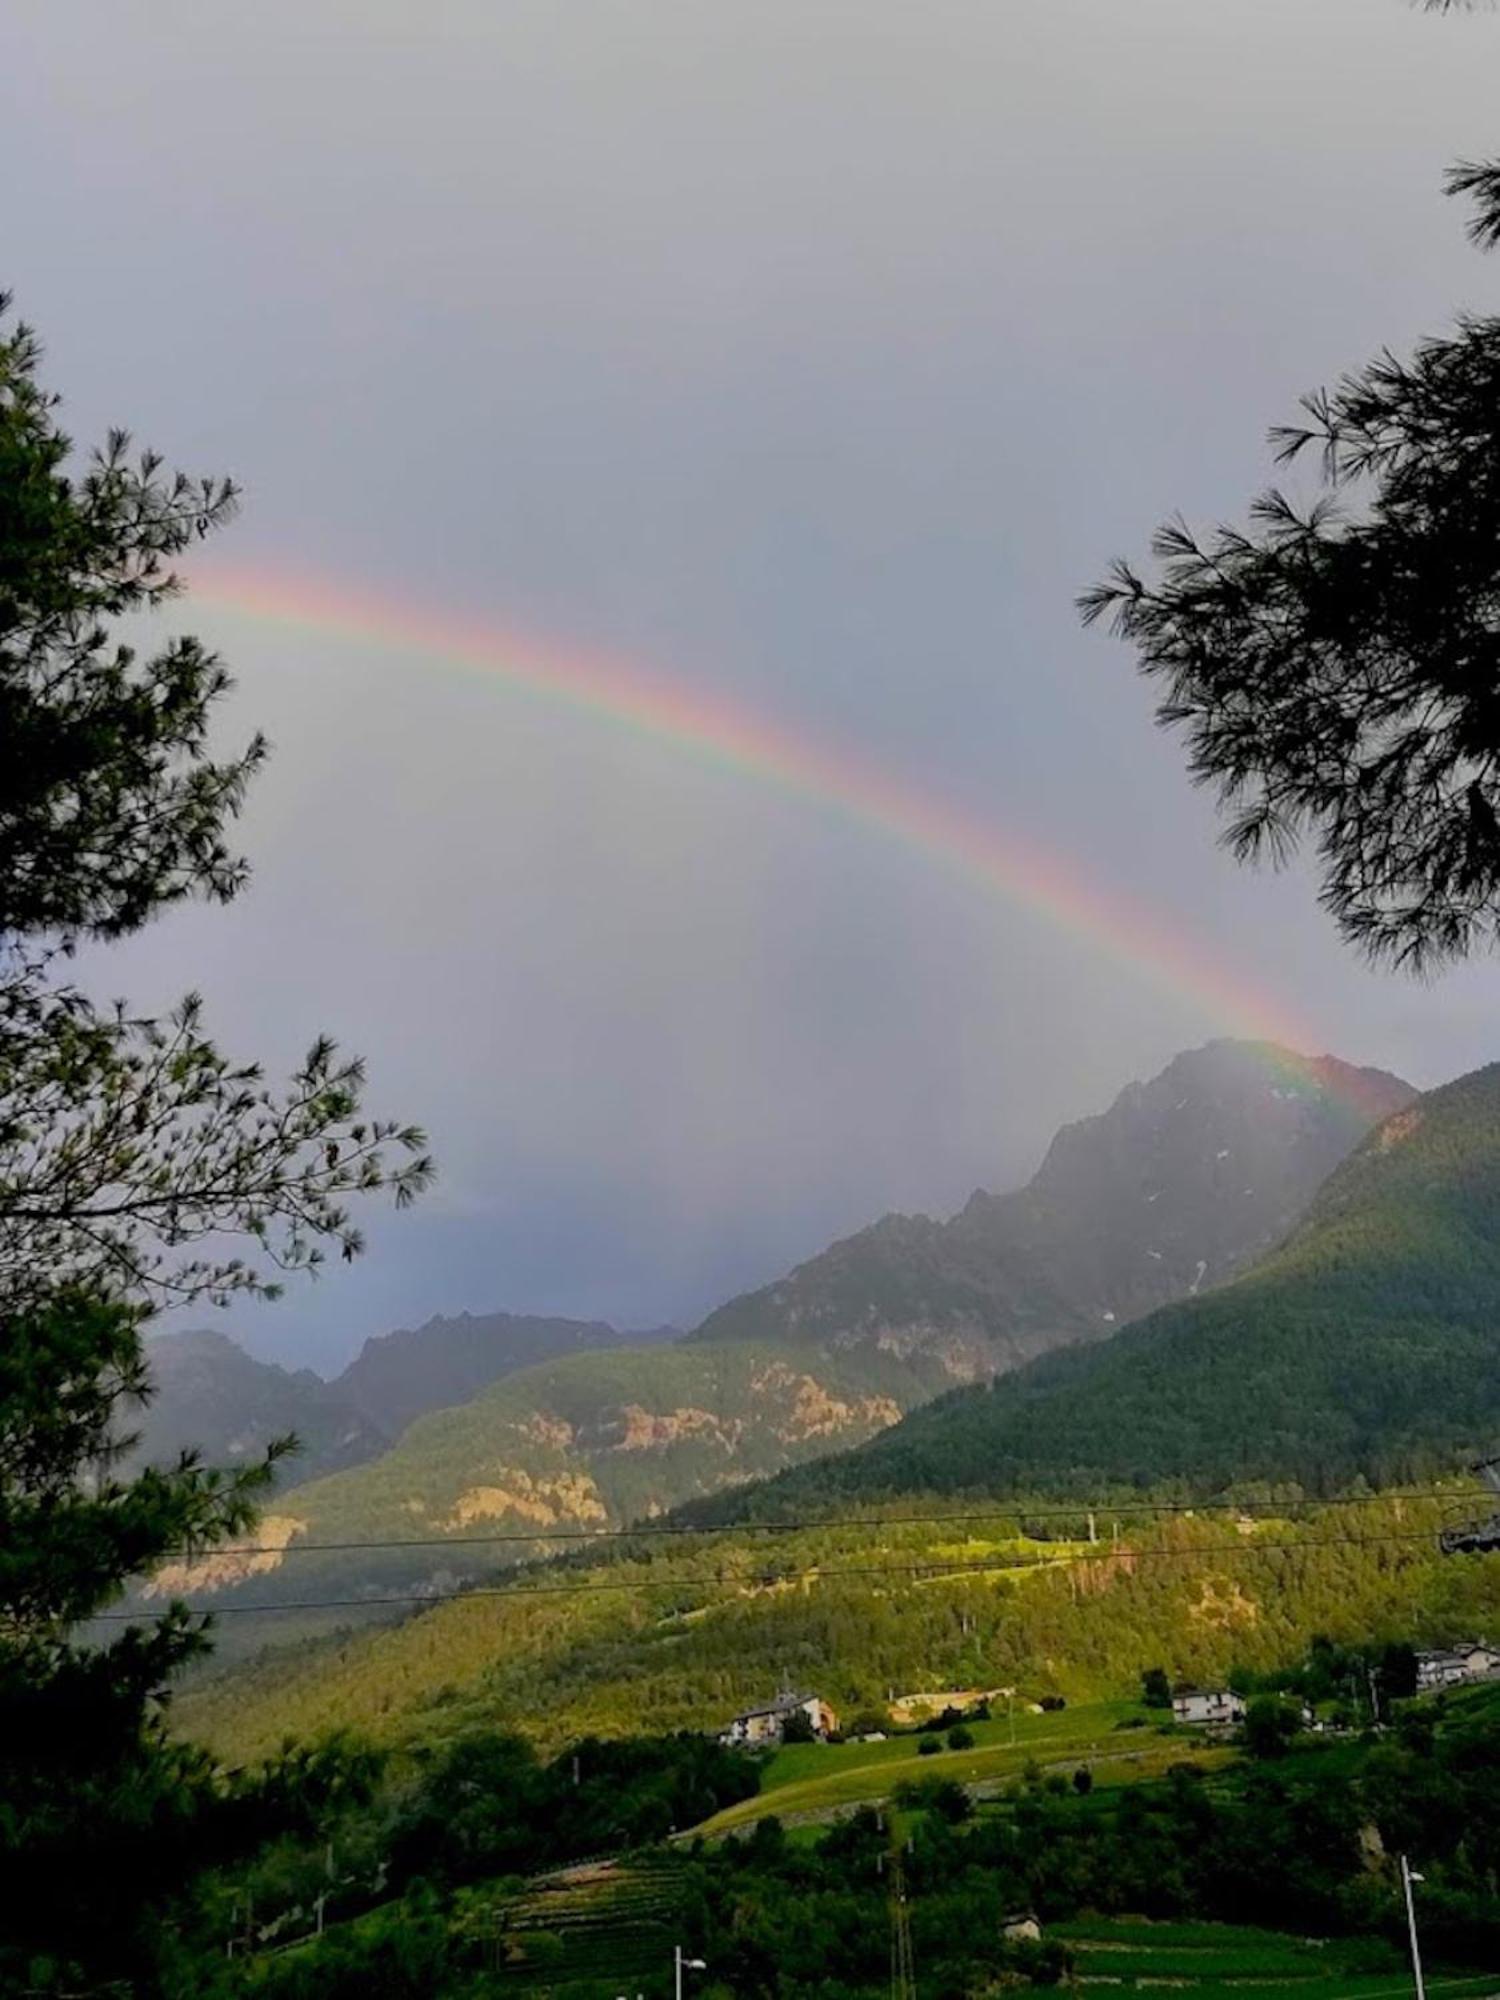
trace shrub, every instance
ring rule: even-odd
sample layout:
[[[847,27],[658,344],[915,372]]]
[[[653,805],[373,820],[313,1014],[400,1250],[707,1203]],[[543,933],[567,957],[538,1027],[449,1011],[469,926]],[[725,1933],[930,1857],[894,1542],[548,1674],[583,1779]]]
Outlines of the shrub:
[[[927,1756],[938,1754],[942,1748],[942,1743],[938,1737],[931,1735],[924,1735],[918,1742],[918,1755]]]
[[[948,1748],[953,1751],[967,1750],[974,1747],[975,1739],[972,1730],[962,1724],[956,1724],[947,1731],[946,1740]]]

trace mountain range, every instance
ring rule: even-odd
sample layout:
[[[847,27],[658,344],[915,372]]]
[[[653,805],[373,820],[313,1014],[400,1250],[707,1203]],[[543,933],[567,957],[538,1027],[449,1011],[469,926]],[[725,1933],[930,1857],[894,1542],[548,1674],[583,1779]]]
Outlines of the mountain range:
[[[198,1449],[209,1464],[235,1465],[259,1456],[273,1439],[295,1433],[300,1448],[290,1466],[304,1480],[362,1463],[388,1449],[414,1419],[430,1410],[461,1403],[510,1373],[556,1357],[618,1347],[642,1347],[679,1337],[674,1327],[626,1334],[605,1323],[498,1313],[431,1318],[423,1326],[368,1338],[355,1359],[333,1381],[253,1358],[221,1330],[196,1329],[158,1334],[149,1345],[154,1396],[129,1426],[138,1440],[126,1463],[164,1463],[185,1449]]]
[[[831,1248],[772,1285],[722,1308],[682,1341],[629,1347],[616,1338],[510,1370],[453,1407],[426,1409],[378,1456],[282,1493],[260,1543],[405,1543],[405,1548],[299,1555],[299,1591],[382,1593],[399,1585],[437,1588],[553,1539],[641,1519],[868,1439],[951,1387],[1013,1369],[1053,1348],[1107,1338],[1123,1318],[1223,1282],[1278,1242],[1332,1169],[1379,1119],[1410,1104],[1416,1093],[1394,1077],[1252,1043],[1218,1042],[1179,1057],[1150,1083],[1130,1086],[1106,1112],[1061,1131],[1032,1182],[1012,1195],[976,1194],[952,1221],[894,1216]],[[423,1384],[421,1356],[432,1329],[375,1344],[333,1385],[369,1423],[414,1410],[424,1389],[459,1380],[453,1322],[445,1322],[432,1383]],[[265,1553],[162,1580],[174,1587],[213,1585],[266,1601],[287,1595],[283,1557]]]
[[[983,1387],[961,1390],[911,1414],[872,1444],[733,1499],[717,1511],[731,1517],[912,1492],[1102,1492],[1174,1482],[1203,1493],[1252,1482],[1292,1482],[1313,1493],[1423,1479],[1500,1448],[1500,1065],[1493,1065],[1419,1098],[1376,1128],[1330,1178],[1285,1244],[1234,1283],[1147,1315],[1102,1345],[1059,1352]]]

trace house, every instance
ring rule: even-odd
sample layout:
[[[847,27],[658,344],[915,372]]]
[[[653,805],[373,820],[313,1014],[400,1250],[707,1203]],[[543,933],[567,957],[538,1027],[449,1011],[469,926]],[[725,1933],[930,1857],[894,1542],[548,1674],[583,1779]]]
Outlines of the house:
[[[815,1737],[823,1741],[837,1729],[837,1718],[831,1707],[817,1695],[785,1692],[769,1704],[740,1713],[719,1734],[718,1740],[725,1746],[751,1748],[781,1743],[790,1718],[798,1715],[805,1716]]]
[[[1452,1647],[1421,1652],[1417,1656],[1417,1684],[1419,1691],[1427,1691],[1500,1676],[1500,1649],[1481,1640],[1457,1641]]]
[[[1001,1934],[1009,1942],[1039,1942],[1042,1935],[1041,1924],[1034,1911],[1027,1910],[1014,1913],[1001,1919]]]
[[[1174,1718],[1178,1723],[1194,1726],[1230,1726],[1242,1721],[1245,1711],[1245,1702],[1239,1695],[1228,1689],[1203,1689],[1181,1685],[1173,1691],[1172,1704]]]

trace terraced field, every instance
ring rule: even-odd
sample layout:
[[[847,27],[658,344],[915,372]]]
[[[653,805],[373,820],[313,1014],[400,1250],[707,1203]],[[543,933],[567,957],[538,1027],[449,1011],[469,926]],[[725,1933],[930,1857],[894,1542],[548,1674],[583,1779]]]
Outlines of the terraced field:
[[[501,1940],[506,1957],[496,1978],[499,1985],[518,1994],[542,1991],[569,2000],[592,2000],[596,1994],[612,1997],[626,1990],[669,1990],[674,1945],[680,1936],[676,1921],[679,1876],[671,1861],[642,1861],[623,1866],[605,1864],[593,1869],[575,1869],[530,1886],[524,1895],[507,1906]]]
[[[1188,1759],[1208,1768],[1233,1754],[1177,1732],[1165,1734],[1155,1727],[1121,1727],[1142,1719],[1145,1712],[1129,1702],[1089,1704],[1039,1715],[1027,1712],[972,1725],[973,1748],[921,1756],[916,1736],[892,1737],[883,1742],[793,1746],[777,1752],[766,1767],[761,1793],[716,1815],[697,1830],[710,1837],[741,1828],[773,1814],[789,1825],[818,1821],[856,1804],[886,1800],[899,1784],[933,1778],[952,1779],[982,1797],[1018,1778],[1030,1763],[1065,1773],[1087,1763],[1100,1786],[1160,1776],[1170,1765]]]
[[[1310,1940],[1274,1932],[1216,1924],[1160,1923],[1129,1919],[1082,1919],[1049,1927],[1049,1934],[1066,1942],[1075,1955],[1075,1985],[1104,1999],[1113,1994],[1185,1995],[1190,2000],[1403,2000],[1413,1990],[1408,1963],[1396,1949],[1379,1939]],[[1500,1975],[1444,1972],[1430,1967],[1426,1985],[1434,2000],[1479,2000],[1500,1990]]]

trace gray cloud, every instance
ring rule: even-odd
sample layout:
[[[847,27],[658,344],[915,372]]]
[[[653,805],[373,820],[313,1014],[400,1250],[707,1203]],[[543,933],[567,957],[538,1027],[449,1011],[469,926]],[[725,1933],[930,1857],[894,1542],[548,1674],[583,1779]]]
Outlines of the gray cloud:
[[[316,571],[658,664],[1068,853],[1104,887],[1157,906],[1212,958],[1275,991],[1338,1052],[1432,1081],[1494,1053],[1495,971],[1478,966],[1422,991],[1368,973],[1339,949],[1300,874],[1266,880],[1232,870],[1122,654],[1076,629],[1071,594],[1169,509],[1230,513],[1265,472],[1262,434],[1304,388],[1495,293],[1437,187],[1449,159],[1495,147],[1496,19],[1432,21],[1392,0],[1046,0],[1046,4],[693,3],[177,6],[162,0],[21,0],[0,32],[5,278],[43,331],[79,437],[124,419],[179,461],[236,472],[249,498],[223,558]],[[229,1038],[283,1059],[325,1023],[369,1053],[379,1100],[432,1125],[446,1179],[423,1215],[375,1226],[367,1264],[242,1325],[261,1346],[326,1361],[367,1330],[467,1303],[683,1318],[890,1205],[940,1208],[1027,1171],[1050,1130],[1225,1020],[902,847],[753,781],[441,666],[254,626],[207,608],[195,616],[241,671],[237,715],[268,724],[278,755],[246,822],[258,879],[234,912],[187,912],[113,957],[98,976],[146,1001],[203,985]]]

